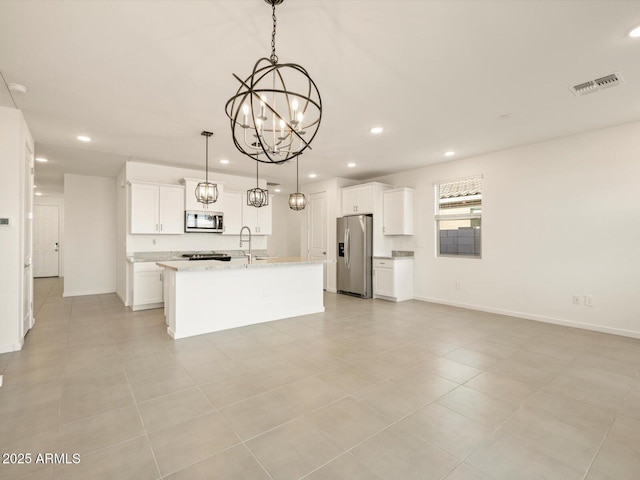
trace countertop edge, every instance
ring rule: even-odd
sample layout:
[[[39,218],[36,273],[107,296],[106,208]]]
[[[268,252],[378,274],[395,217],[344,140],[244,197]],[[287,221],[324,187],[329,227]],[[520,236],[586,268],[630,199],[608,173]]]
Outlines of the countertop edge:
[[[222,262],[215,260],[210,260],[194,262],[192,261],[164,261],[156,262],[156,265],[171,270],[180,272],[187,271],[196,271],[219,270],[237,269],[246,268],[244,269],[271,267],[301,265],[330,263],[335,261],[329,260],[301,260],[279,259],[270,259],[251,264],[243,263]]]

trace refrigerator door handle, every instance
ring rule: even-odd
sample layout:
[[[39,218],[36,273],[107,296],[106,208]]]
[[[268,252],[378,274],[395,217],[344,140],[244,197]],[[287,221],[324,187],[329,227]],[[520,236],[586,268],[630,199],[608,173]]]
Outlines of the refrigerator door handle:
[[[350,229],[347,228],[345,232],[345,256],[346,266],[349,270],[351,266],[350,244]]]

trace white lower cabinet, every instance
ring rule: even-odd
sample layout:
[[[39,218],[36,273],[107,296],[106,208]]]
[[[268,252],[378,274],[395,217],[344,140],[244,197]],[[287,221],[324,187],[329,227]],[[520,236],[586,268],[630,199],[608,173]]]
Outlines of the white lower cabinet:
[[[378,298],[397,302],[412,299],[413,297],[413,257],[399,257],[391,259],[374,257],[373,262],[373,290],[374,298]]]
[[[158,308],[163,305],[163,275],[164,269],[158,266],[153,262],[140,262],[133,265],[133,299],[132,310],[136,311],[145,309]]]

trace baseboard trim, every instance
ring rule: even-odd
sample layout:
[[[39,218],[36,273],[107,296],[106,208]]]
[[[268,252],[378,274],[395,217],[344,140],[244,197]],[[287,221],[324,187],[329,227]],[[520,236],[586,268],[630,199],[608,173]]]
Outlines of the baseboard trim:
[[[17,343],[15,344],[8,344],[0,345],[0,354],[13,352],[22,350],[23,344],[21,343]]]
[[[64,291],[62,295],[64,298],[69,297],[84,296],[95,295],[99,295],[112,294],[117,292],[113,291],[88,291],[70,292]]]
[[[516,317],[530,320],[588,330],[628,337],[640,339],[640,331],[621,329],[591,324],[558,318],[502,309],[449,301],[435,298],[414,296],[415,301],[416,300],[462,308],[490,313]]]

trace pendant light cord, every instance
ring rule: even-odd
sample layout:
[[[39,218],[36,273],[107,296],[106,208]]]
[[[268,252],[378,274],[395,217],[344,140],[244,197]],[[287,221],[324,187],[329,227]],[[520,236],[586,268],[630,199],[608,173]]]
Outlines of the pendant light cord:
[[[205,179],[205,183],[209,184],[208,179],[208,142],[209,138],[210,137],[206,136],[206,162]]]
[[[296,193],[299,193],[299,155],[296,159]]]

